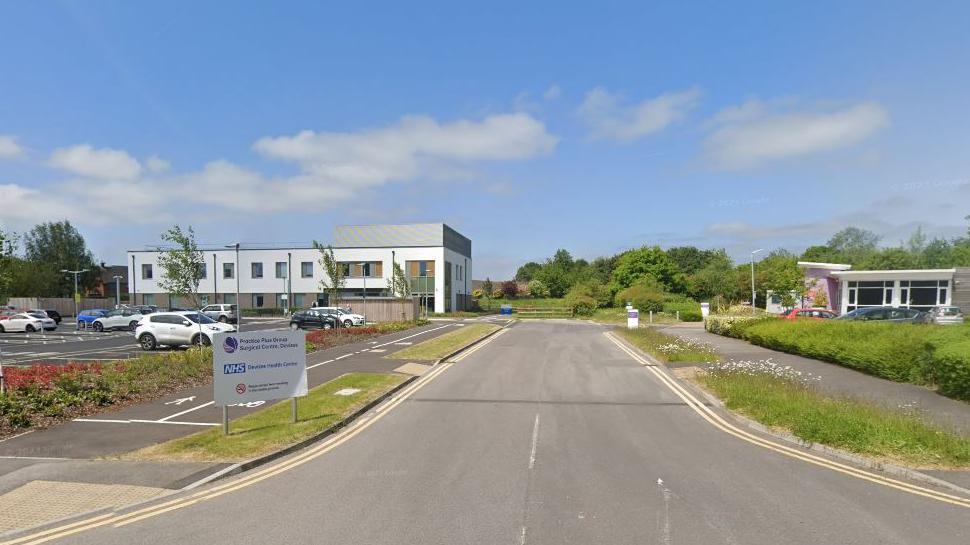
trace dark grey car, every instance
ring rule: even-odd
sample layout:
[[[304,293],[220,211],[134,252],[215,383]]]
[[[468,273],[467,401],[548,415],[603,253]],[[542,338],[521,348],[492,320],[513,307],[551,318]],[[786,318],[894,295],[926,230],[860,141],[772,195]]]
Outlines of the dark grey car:
[[[835,319],[844,320],[879,321],[901,323],[922,323],[924,320],[924,313],[920,311],[906,308],[884,307],[868,307],[866,308],[860,308],[843,315]]]

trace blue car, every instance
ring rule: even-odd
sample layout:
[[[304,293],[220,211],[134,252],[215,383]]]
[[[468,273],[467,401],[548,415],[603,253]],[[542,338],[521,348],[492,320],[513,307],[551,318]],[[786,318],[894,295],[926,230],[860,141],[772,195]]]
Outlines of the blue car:
[[[107,315],[108,311],[104,309],[93,309],[81,311],[78,315],[77,320],[78,326],[91,327],[92,323],[97,319]]]

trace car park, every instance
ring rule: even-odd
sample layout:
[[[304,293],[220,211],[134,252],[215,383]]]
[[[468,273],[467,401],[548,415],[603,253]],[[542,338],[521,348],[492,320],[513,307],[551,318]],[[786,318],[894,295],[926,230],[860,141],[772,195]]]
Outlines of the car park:
[[[365,319],[363,315],[353,313],[346,309],[339,307],[314,307],[310,310],[323,311],[335,316],[339,322],[341,326],[346,327],[365,325]]]
[[[787,319],[808,319],[819,320],[832,319],[838,316],[835,312],[828,309],[818,308],[806,308],[804,309],[794,309],[783,317]]]
[[[237,323],[237,306],[234,304],[213,304],[205,306],[201,309],[202,313],[213,319],[223,323]]]
[[[849,312],[836,319],[843,320],[874,321],[880,321],[898,323],[920,323],[924,321],[925,313],[918,310],[906,308],[886,307],[864,307]]]
[[[130,331],[134,331],[139,322],[144,316],[140,311],[134,309],[125,308],[108,311],[104,316],[94,319],[91,325],[94,330],[99,332],[107,330],[126,329]]]
[[[941,325],[946,325],[963,324],[965,319],[964,315],[959,307],[953,306],[937,306],[927,312],[925,318],[925,322]]]
[[[307,310],[294,312],[290,320],[289,326],[291,330],[302,329],[331,329],[339,326],[338,317],[334,314],[318,309],[309,309]]]
[[[135,336],[143,350],[153,350],[160,346],[173,346],[194,345],[210,346],[215,334],[221,332],[232,332],[236,330],[234,326],[221,323],[197,312],[187,311],[180,312],[159,312],[148,315],[138,324],[135,330]]]
[[[0,332],[25,332],[29,333],[37,331],[52,331],[56,329],[57,325],[52,319],[29,313],[19,313],[8,316],[5,320],[0,321]]]

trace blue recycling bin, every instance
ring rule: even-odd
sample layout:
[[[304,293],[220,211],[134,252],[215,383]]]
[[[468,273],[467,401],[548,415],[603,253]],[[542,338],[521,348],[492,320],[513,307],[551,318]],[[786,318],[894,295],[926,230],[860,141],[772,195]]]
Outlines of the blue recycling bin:
[[[512,306],[507,304],[503,304],[500,308],[500,315],[506,315],[511,316],[512,314]]]

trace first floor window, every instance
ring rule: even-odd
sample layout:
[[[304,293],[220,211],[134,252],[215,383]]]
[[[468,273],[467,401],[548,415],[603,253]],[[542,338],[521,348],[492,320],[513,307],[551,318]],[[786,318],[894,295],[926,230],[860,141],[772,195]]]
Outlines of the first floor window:
[[[255,262],[251,264],[251,277],[255,279],[263,277],[263,266],[262,262]]]
[[[143,264],[141,267],[142,279],[152,279],[153,277],[152,264]]]
[[[306,278],[313,278],[313,261],[308,262],[301,262],[301,277]]]
[[[287,277],[287,262],[275,262],[275,277],[281,279]]]
[[[235,277],[235,263],[223,263],[223,279],[231,279]]]

